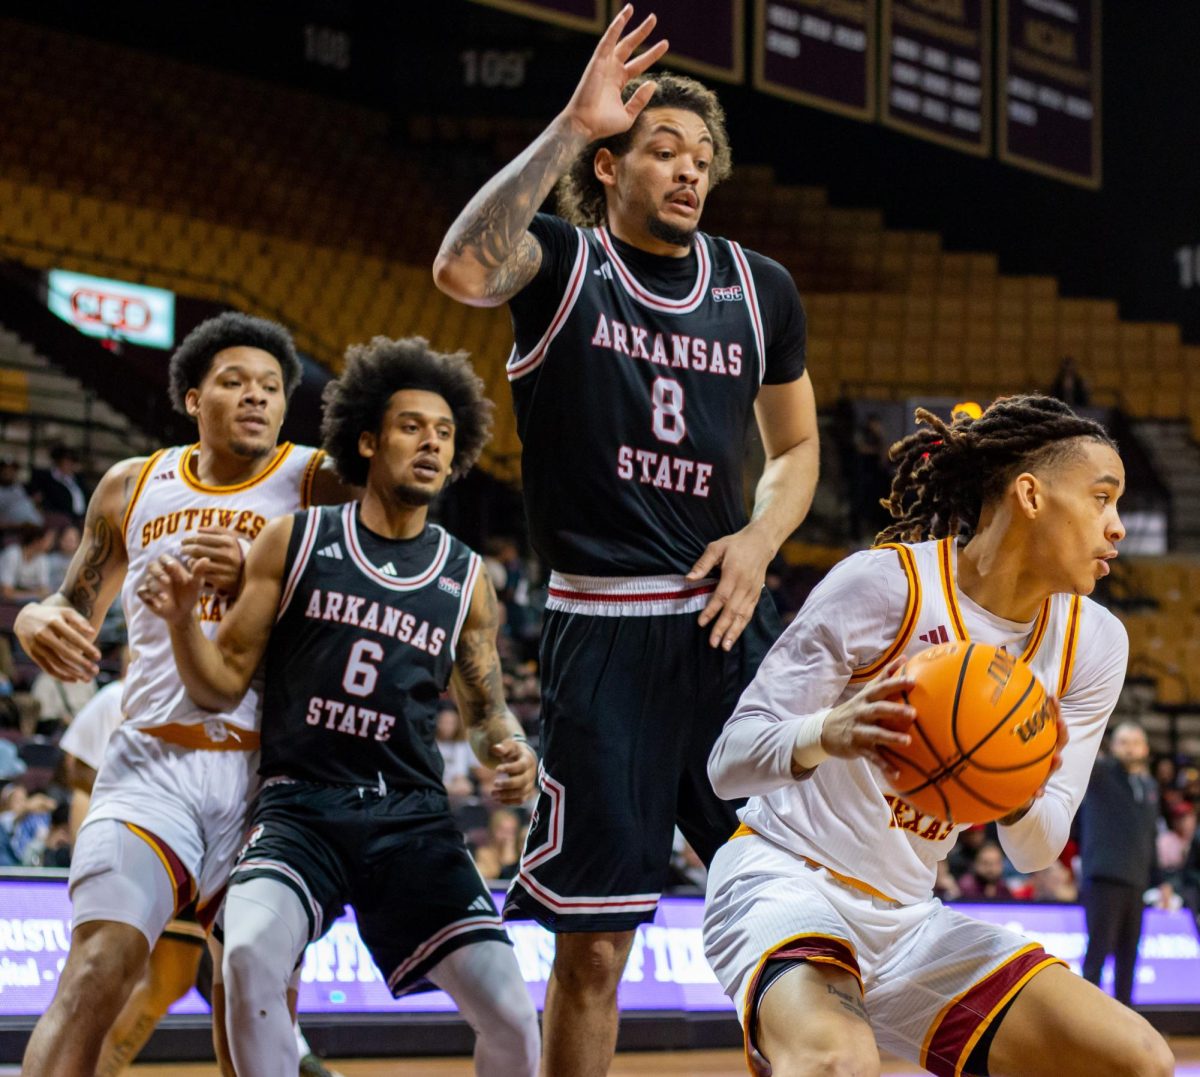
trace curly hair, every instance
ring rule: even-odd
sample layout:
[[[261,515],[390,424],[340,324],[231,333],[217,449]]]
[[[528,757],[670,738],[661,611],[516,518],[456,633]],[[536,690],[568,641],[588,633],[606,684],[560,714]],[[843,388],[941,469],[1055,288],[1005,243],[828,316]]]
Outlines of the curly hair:
[[[433,351],[423,337],[394,339],[376,335],[368,345],[352,345],[347,349],[342,376],[326,384],[323,394],[322,443],[344,481],[356,486],[365,486],[370,464],[359,452],[359,437],[363,431],[379,432],[391,396],[404,389],[425,390],[441,395],[450,408],[455,420],[455,453],[449,481],[463,477],[477,461],[491,434],[493,403],[484,396],[484,384],[475,372],[465,352],[446,354]]]
[[[715,92],[694,79],[672,74],[653,75],[656,89],[650,101],[629,130],[592,142],[581,151],[558,183],[556,202],[560,215],[576,226],[587,228],[603,226],[607,219],[606,189],[595,175],[594,164],[597,151],[606,147],[618,158],[629,151],[646,111],[655,108],[675,108],[694,112],[704,121],[713,140],[714,152],[708,173],[710,191],[730,175],[732,168],[731,150],[725,123],[725,114]],[[644,75],[630,81],[621,92],[625,102],[652,76]]]
[[[184,339],[171,357],[169,369],[169,393],[174,410],[186,415],[186,394],[191,389],[198,388],[210,370],[214,357],[224,349],[241,346],[256,348],[271,354],[279,362],[284,380],[285,398],[289,399],[301,379],[302,368],[290,333],[279,323],[237,312],[229,311],[201,322]]]
[[[1073,441],[1083,437],[1117,450],[1116,444],[1099,423],[1076,415],[1064,402],[1042,395],[1017,395],[997,400],[977,419],[962,417],[948,424],[924,408],[916,408],[915,419],[926,426],[892,445],[888,455],[897,466],[889,498],[882,503],[896,520],[876,536],[876,543],[898,540],[912,542],[974,533],[983,507],[1001,496],[1011,480],[1024,471],[1049,466],[1069,458],[1079,450]]]

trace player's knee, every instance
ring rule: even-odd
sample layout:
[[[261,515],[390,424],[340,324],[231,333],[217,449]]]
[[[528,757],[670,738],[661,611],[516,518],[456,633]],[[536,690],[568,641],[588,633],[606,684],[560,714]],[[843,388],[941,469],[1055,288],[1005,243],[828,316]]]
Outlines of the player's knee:
[[[868,1053],[859,1050],[853,1044],[845,1044],[795,1050],[785,1049],[772,1053],[769,1058],[773,1077],[879,1077],[881,1070],[877,1051]]]
[[[494,1018],[479,1030],[479,1035],[514,1064],[514,1072],[526,1072],[535,1067],[540,1051],[540,1034],[536,1009],[527,991],[511,992],[507,998],[496,1000]]]
[[[109,945],[102,936],[93,936],[81,945],[73,944],[59,986],[60,1001],[83,1019],[90,1015],[103,1022],[107,1022],[116,1013],[142,973],[143,962],[123,946]]]
[[[618,938],[601,937],[587,940],[573,939],[564,947],[561,936],[554,964],[554,977],[561,989],[572,994],[604,997],[615,996],[629,950]]]
[[[222,969],[226,998],[236,1005],[247,1006],[267,1006],[278,995],[278,1001],[286,1001],[286,976],[273,976],[270,967],[270,956],[251,939],[233,940],[227,938],[222,959]]]

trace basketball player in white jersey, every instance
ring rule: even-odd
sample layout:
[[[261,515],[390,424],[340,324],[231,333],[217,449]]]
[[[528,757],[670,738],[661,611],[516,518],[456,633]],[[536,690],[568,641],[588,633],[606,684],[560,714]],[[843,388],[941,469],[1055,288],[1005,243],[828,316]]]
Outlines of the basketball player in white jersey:
[[[1066,842],[1106,724],[1123,682],[1129,643],[1121,623],[1088,598],[1125,533],[1115,506],[1125,483],[1121,460],[1103,428],[1049,397],[1025,396],[999,400],[980,417],[947,424],[919,409],[917,419],[929,425],[892,447],[898,466],[889,505],[896,520],[879,538],[904,540],[850,556],[828,575],[764,661],[713,750],[708,771],[719,796],[749,797],[738,832],[714,859],[708,885],[704,931],[707,958],[739,1011],[751,1072],[777,1077],[823,1073],[879,1074],[878,1044],[944,1077],[1021,1077],[1174,1073],[1171,1050],[1144,1019],[1100,992],[1024,936],[972,920],[932,897],[935,868],[962,829],[928,817],[889,792],[878,747],[907,742],[914,711],[887,698],[913,683],[897,674],[900,658],[947,639],[974,640],[1023,656],[1058,702],[1060,763],[1038,796],[1000,821],[1000,841],[1016,869],[1030,873],[1052,864]]]
[[[21,644],[42,669],[64,680],[86,679],[96,672],[95,633],[118,591],[126,613],[131,657],[122,704],[126,719],[110,741],[76,845],[70,876],[73,922],[72,943],[53,1002],[36,1026],[24,1057],[23,1074],[60,1077],[93,1075],[104,1038],[145,966],[148,954],[173,916],[194,901],[201,925],[212,922],[240,841],[257,765],[258,701],[256,688],[231,712],[218,715],[198,708],[186,694],[176,672],[166,627],[133,596],[147,564],[163,553],[209,560],[208,586],[201,600],[204,629],[213,634],[239,581],[244,549],[270,519],[317,501],[344,499],[341,485],[316,450],[276,442],[288,400],[302,373],[291,339],[282,326],[230,312],[202,324],[185,339],[171,359],[170,388],[173,404],[198,422],[199,443],[117,463],[104,476],[89,504],[83,540],[58,594],[23,609],[15,625]]]

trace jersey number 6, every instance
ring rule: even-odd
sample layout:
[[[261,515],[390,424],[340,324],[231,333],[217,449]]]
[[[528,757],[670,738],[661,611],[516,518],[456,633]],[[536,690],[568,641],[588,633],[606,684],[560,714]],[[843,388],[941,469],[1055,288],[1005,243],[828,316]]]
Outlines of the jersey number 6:
[[[376,664],[384,658],[384,648],[378,643],[369,639],[362,639],[353,644],[342,680],[342,686],[347,693],[359,697],[368,697],[374,690],[379,674]]]
[[[673,379],[659,377],[654,381],[651,394],[653,406],[652,427],[654,434],[659,440],[672,444],[677,444],[682,441],[686,433],[686,425],[683,414],[684,394],[682,386]]]

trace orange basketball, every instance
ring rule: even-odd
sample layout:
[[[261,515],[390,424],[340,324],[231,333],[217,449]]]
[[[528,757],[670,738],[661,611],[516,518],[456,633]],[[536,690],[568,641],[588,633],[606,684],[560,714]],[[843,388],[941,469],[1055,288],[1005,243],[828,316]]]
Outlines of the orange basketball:
[[[901,771],[901,777],[891,783],[897,796],[923,813],[954,824],[979,824],[999,818],[1026,804],[1048,776],[1056,745],[1057,731],[1044,689],[1028,664],[997,647],[967,642],[957,642],[928,648],[907,662],[901,673],[914,677],[916,685],[904,698],[919,715],[910,730],[912,742],[904,748],[880,748],[881,754]]]

